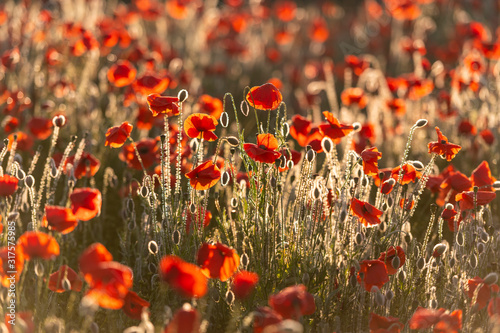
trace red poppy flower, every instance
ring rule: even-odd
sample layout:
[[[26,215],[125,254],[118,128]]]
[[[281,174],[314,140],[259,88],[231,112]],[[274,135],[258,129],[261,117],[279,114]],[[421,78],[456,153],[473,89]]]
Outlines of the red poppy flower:
[[[254,291],[255,287],[259,280],[258,274],[252,272],[244,271],[244,270],[239,272],[234,276],[231,289],[237,299],[245,299]]]
[[[60,255],[60,250],[59,245],[53,236],[40,232],[28,231],[21,235],[18,240],[16,249],[20,252],[25,260],[31,260],[36,258],[47,259],[51,259]]]
[[[347,135],[353,131],[353,126],[339,123],[338,119],[333,116],[333,114],[327,111],[324,111],[323,114],[328,122],[328,124],[323,124],[319,125],[319,129],[322,135],[327,136],[332,140],[336,140],[341,138]]]
[[[489,165],[487,161],[483,161],[472,173],[470,179],[472,183],[472,186],[477,186],[479,189],[487,191],[493,191],[493,188],[491,186],[496,180],[492,175]]]
[[[48,287],[51,290],[57,293],[62,293],[66,291],[64,284],[66,279],[69,284],[70,290],[78,292],[82,290],[83,282],[77,273],[67,265],[62,265],[59,269],[50,275]]]
[[[403,209],[407,211],[410,211],[414,206],[414,200],[412,200],[401,198],[399,202],[399,206]]]
[[[34,323],[33,315],[31,311],[24,311],[16,313],[16,318],[14,326],[11,324],[11,318],[7,312],[5,315],[5,324],[8,333],[15,333],[19,331],[17,327],[22,327],[22,333],[34,333],[37,331],[36,327]]]
[[[0,176],[0,196],[6,197],[14,194],[18,187],[18,180],[16,177],[9,175],[5,174]]]
[[[96,267],[99,263],[112,261],[113,257],[109,251],[105,247],[105,246],[100,243],[94,243],[88,247],[81,255],[79,259],[79,270],[83,273],[86,280],[91,278],[90,274]],[[88,277],[85,275],[89,275]]]
[[[300,115],[294,115],[292,118],[292,123],[290,127],[290,133],[293,138],[297,141],[300,146],[304,147],[307,145],[310,131],[311,131],[311,121]]]
[[[387,270],[386,266],[384,262],[379,260],[363,260],[360,264],[360,270],[357,277],[358,283],[362,284],[367,292],[371,292],[373,286],[380,288],[387,282],[389,281]]]
[[[257,144],[247,143],[243,145],[245,151],[251,159],[257,162],[268,163],[274,163],[276,159],[282,155],[279,152],[275,151],[278,147],[278,142],[274,135],[270,134],[259,134],[257,137]]]
[[[403,170],[402,178],[400,182],[401,185],[409,184],[411,182],[415,182],[416,179],[421,177],[422,173],[421,172],[416,170],[416,169],[411,163],[407,162],[402,166]],[[399,176],[399,174],[401,167],[399,166],[392,169],[391,173],[391,177],[397,181]]]
[[[487,129],[483,130],[479,133],[481,137],[485,142],[486,144],[491,145],[492,145],[495,139],[495,138],[492,131],[490,129]]]
[[[392,317],[388,317],[380,316],[374,313],[371,313],[369,323],[370,333],[399,333],[405,326],[400,322],[398,318]]]
[[[153,73],[146,73],[137,79],[132,85],[134,90],[141,95],[146,96],[153,94],[160,94],[164,92],[168,87],[170,83],[170,78],[166,76],[160,75]]]
[[[48,119],[39,117],[33,117],[28,123],[28,127],[33,136],[38,139],[43,140],[47,139],[52,133],[52,129],[53,125],[52,119]]]
[[[17,136],[17,150],[20,151],[27,151],[31,150],[34,141],[32,136],[20,131],[14,133],[12,133],[8,136],[9,142],[7,148],[10,152],[12,145],[14,141],[14,136]]]
[[[189,234],[191,230],[193,227],[191,226],[193,221],[197,222],[198,227],[200,230],[202,226],[202,224],[204,228],[208,227],[212,218],[212,213],[208,210],[206,210],[204,215],[203,222],[199,217],[199,213],[193,216],[193,215],[189,209],[186,209],[186,234]],[[201,207],[198,208],[201,209]]]
[[[280,92],[273,84],[269,83],[265,83],[264,85],[252,87],[246,96],[247,102],[253,107],[258,110],[273,110],[277,108],[281,104],[282,100],[282,96]]]
[[[363,71],[369,67],[369,63],[363,59],[354,55],[348,55],[344,58],[347,67],[351,68],[353,72],[356,76],[360,76],[363,72]]]
[[[97,264],[88,274],[85,275],[85,279],[91,288],[85,296],[91,299],[102,308],[111,309],[121,309],[124,305],[126,296],[133,283],[133,272],[129,267],[114,261],[108,261]]]
[[[308,136],[306,146],[309,145],[312,149],[318,153],[324,152],[321,144],[324,137],[325,137],[323,133],[320,130],[318,126],[313,126]],[[341,140],[339,139],[337,140],[333,140],[334,143]]]
[[[210,160],[208,160],[201,164],[190,172],[185,174],[186,178],[190,179],[190,184],[194,189],[199,190],[206,190],[216,185],[222,175],[218,167]]]
[[[406,104],[404,99],[398,98],[396,98],[391,100],[386,103],[389,108],[395,115],[399,116],[403,116],[406,112]]]
[[[75,165],[75,155],[68,157],[66,161],[66,165],[71,164],[73,165],[74,176],[78,179],[80,179],[83,177],[92,177],[96,174],[100,167],[100,161],[93,155],[87,152],[83,152],[79,161],[77,165]]]
[[[84,221],[88,221],[97,216],[100,212],[102,204],[102,198],[100,190],[89,188],[76,188],[70,196],[72,211],[75,217],[79,220]]]
[[[319,17],[314,19],[313,18],[309,31],[309,35],[310,39],[318,43],[322,43],[326,41],[330,35],[327,23],[326,22],[323,18]]]
[[[201,323],[201,317],[198,311],[192,307],[189,303],[185,303],[180,309],[176,311],[172,319],[169,323],[165,329],[164,333],[178,333],[182,332],[191,333],[199,332]]]
[[[456,195],[455,199],[460,205],[461,211],[475,208],[474,207],[474,191],[466,191],[468,192],[463,192]],[[482,206],[487,204],[491,202],[496,196],[496,192],[482,191],[477,191],[477,205]]]
[[[447,222],[450,231],[455,232],[457,231],[455,227],[455,217],[458,213],[455,210],[452,204],[449,208],[447,204],[446,207],[441,214],[441,216],[445,222]],[[456,222],[458,228],[460,220]]]
[[[74,230],[77,226],[78,222],[71,209],[66,207],[54,206],[47,205],[45,208],[45,214],[42,221],[42,226],[47,227],[52,230],[55,230],[63,234],[67,234]]]
[[[129,61],[125,60],[121,60],[111,66],[107,73],[107,77],[110,83],[117,87],[122,87],[130,85],[135,79],[137,72],[135,68]]]
[[[268,303],[276,312],[284,318],[298,320],[304,315],[310,315],[314,313],[316,309],[315,303],[313,295],[307,292],[307,287],[301,284],[288,287],[282,290],[278,293],[270,296]]]
[[[236,251],[220,243],[212,244],[204,243],[197,252],[197,263],[200,265],[202,273],[209,278],[219,279],[223,282],[229,279],[235,272],[239,265],[240,258]]]
[[[352,198],[350,208],[350,212],[355,216],[357,216],[362,224],[367,227],[375,225],[380,223],[380,216],[384,213],[372,205],[366,202],[361,201],[355,198]]]
[[[19,119],[11,116],[6,116],[2,122],[1,121],[1,125],[3,128],[5,133],[8,134],[16,130],[19,125]]]
[[[288,22],[294,19],[295,17],[296,10],[297,6],[295,2],[291,1],[280,1],[275,4],[275,7],[276,17],[280,20],[284,22]]]
[[[342,92],[341,97],[342,102],[345,106],[356,105],[361,109],[365,107],[367,103],[367,98],[364,93],[364,92],[361,88],[355,87],[353,88],[348,88]]]
[[[199,298],[204,296],[207,292],[208,289],[207,284],[207,279],[199,267],[184,261],[180,258],[172,255],[163,257],[159,266],[159,270],[160,278],[176,291],[185,297],[190,298],[195,297]]]
[[[449,143],[447,137],[443,135],[438,127],[435,127],[438,137],[438,142],[432,142],[428,144],[429,153],[436,153],[441,156],[444,155],[447,161],[451,161],[460,150],[461,146]]]
[[[414,20],[421,15],[421,11],[418,5],[411,0],[385,0],[386,4],[391,14],[395,19],[400,20],[410,20],[408,21]]]
[[[498,292],[498,286],[495,284],[491,285],[485,284],[483,279],[478,276],[474,277],[475,278],[467,280],[467,285],[465,289],[468,298],[472,300],[476,291],[477,287],[482,283],[482,286],[477,293],[476,299],[476,303],[470,305],[472,306],[478,304],[478,311],[486,307],[491,297],[492,293],[492,288]]]
[[[123,145],[122,150],[119,155],[119,158],[123,161],[127,163],[127,166],[136,170],[141,170],[142,168],[140,163],[136,155],[133,144],[135,144],[143,163],[144,167],[147,169],[154,164],[159,162],[160,158],[159,153],[158,140],[151,138],[144,138],[138,142],[129,144],[127,145]]]
[[[477,131],[476,127],[469,121],[469,120],[465,119],[461,121],[458,127],[458,130],[459,134],[466,135],[476,135]]]
[[[490,317],[496,316],[500,316],[500,297],[492,297],[489,303],[487,310]]]
[[[361,154],[361,156],[363,164],[363,170],[366,175],[370,176],[374,176],[378,174],[378,160],[382,158],[382,153],[380,153],[376,147],[372,147],[374,148],[369,148],[364,150]]]
[[[390,246],[386,252],[382,252],[379,258],[377,259],[384,262],[386,266],[387,272],[389,275],[393,275],[397,273],[398,269],[404,265],[405,261],[405,253],[403,249],[399,246],[393,247],[395,246]],[[393,260],[397,255],[399,258],[399,265],[396,269],[392,264]]]
[[[0,248],[0,283],[4,288],[9,288],[12,282],[12,276],[14,276],[15,282],[18,282],[24,267],[24,259],[21,253],[16,253],[15,259],[12,256],[12,252],[10,248],[6,246]],[[13,269],[12,262],[9,263],[9,260],[15,260]],[[17,273],[9,273],[13,271]]]
[[[254,312],[254,321],[253,325],[254,329],[253,333],[262,333],[266,327],[276,324],[280,323],[283,319],[281,315],[272,309],[268,307],[258,307]]]
[[[407,89],[407,95],[410,100],[419,100],[424,97],[430,94],[434,89],[434,85],[433,80],[424,78],[417,77],[413,74],[407,75],[404,79],[404,85]]]
[[[201,113],[194,113],[187,117],[184,123],[185,131],[188,137],[193,138],[203,139],[207,141],[216,141],[217,137],[214,132],[218,123],[217,119],[210,115],[205,114]]]
[[[300,161],[302,154],[299,152],[292,149],[287,148],[283,148],[280,150],[281,158],[285,158],[285,166],[283,167],[279,166],[277,171],[282,172],[288,170],[288,163],[286,163],[290,160],[292,161],[294,165],[297,165]]]
[[[147,98],[147,102],[152,113],[154,117],[161,113],[167,114],[169,116],[175,116],[179,114],[179,104],[178,106],[179,101],[178,97],[162,96],[156,93],[150,94]]]
[[[458,333],[458,331],[462,329],[462,310],[456,310],[451,313],[447,310],[442,308],[436,310],[432,309],[426,309],[419,306],[409,321],[410,329],[416,330],[432,328],[434,325],[434,332]]]
[[[138,296],[138,294],[134,292],[129,290],[124,300],[124,304],[122,308],[123,312],[129,317],[136,320],[140,320],[143,308],[149,308],[150,304],[149,302],[145,300]]]
[[[221,100],[219,99],[206,94],[204,94],[199,97],[198,101],[199,111],[210,115],[217,119],[220,117],[223,111],[223,104]]]
[[[122,147],[130,135],[134,125],[129,124],[128,122],[124,122],[119,126],[112,127],[107,130],[106,135],[105,146],[109,146],[112,148],[117,148]]]

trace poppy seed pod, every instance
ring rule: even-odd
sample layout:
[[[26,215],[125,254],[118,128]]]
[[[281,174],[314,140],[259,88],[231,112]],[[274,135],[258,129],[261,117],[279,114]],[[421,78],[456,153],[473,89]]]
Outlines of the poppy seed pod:
[[[245,101],[247,100],[243,100],[240,104],[240,109],[241,113],[245,116],[248,116],[249,112],[249,104]]]
[[[462,232],[461,231],[457,233],[456,239],[457,245],[462,246],[463,246],[464,242],[464,237]]]
[[[316,156],[316,152],[312,149],[309,149],[306,154],[306,158],[308,162],[312,162]]]
[[[147,186],[142,186],[140,192],[140,193],[142,197],[147,197],[149,193],[149,188],[148,190]]]
[[[425,264],[425,259],[422,257],[420,257],[417,262],[417,268],[421,270],[424,268]]]
[[[151,240],[148,244],[148,249],[150,253],[154,255],[155,254],[158,252],[158,246],[156,242],[157,241]]]
[[[333,143],[331,139],[330,138],[325,136],[322,140],[321,143],[322,148],[326,153],[330,153],[331,152],[333,147]]]
[[[242,255],[240,261],[241,265],[245,268],[248,266],[249,262],[249,258],[247,254],[246,253],[242,253],[244,254]]]
[[[222,174],[221,180],[221,184],[222,186],[226,186],[229,182],[230,178],[229,172],[225,171]]]
[[[428,121],[427,119],[419,119],[415,124],[414,126],[417,128],[421,128],[427,125]]]
[[[57,116],[55,116],[52,120],[54,126],[59,127],[59,128],[64,126],[66,122],[66,120],[65,116],[61,115]]]
[[[177,230],[176,229],[172,235],[172,239],[174,244],[177,245],[180,243],[181,234],[179,234],[181,233]]]
[[[491,272],[484,278],[484,282],[485,284],[490,285],[497,283],[498,279],[498,274],[495,272]]]
[[[445,253],[447,249],[447,248],[446,244],[440,243],[438,244],[436,244],[433,249],[433,257],[439,257]]]
[[[392,290],[388,290],[385,295],[385,298],[389,301],[390,301],[394,298],[394,294]]]
[[[289,135],[290,131],[290,127],[288,123],[286,122],[282,124],[281,132],[282,136],[286,138]]]
[[[469,264],[473,269],[477,267],[477,258],[475,254],[472,254],[469,259]]]
[[[379,289],[375,294],[375,296],[374,298],[377,305],[382,306],[383,306],[385,302],[385,298],[383,294],[382,294]]]
[[[231,207],[236,208],[238,206],[238,202],[237,198],[234,198],[234,196],[231,200],[230,205],[231,203]]]
[[[272,216],[274,212],[274,207],[272,205],[268,205],[267,210],[267,214],[269,217],[273,217]]]
[[[360,131],[362,127],[360,123],[358,122],[356,122],[352,124],[353,128],[353,131],[356,132]]]

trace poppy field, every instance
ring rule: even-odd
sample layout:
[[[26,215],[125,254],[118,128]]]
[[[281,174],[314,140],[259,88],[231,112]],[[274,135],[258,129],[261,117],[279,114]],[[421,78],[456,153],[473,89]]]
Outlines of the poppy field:
[[[349,1],[185,0],[7,0],[0,2],[0,324],[0,332],[120,332],[135,333],[253,332],[257,333],[344,332],[500,332],[500,201],[498,197],[500,171],[500,2],[495,0],[371,0]]]

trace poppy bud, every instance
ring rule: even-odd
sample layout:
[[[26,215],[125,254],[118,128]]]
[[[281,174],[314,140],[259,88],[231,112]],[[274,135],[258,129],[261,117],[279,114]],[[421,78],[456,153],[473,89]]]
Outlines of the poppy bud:
[[[140,195],[143,197],[147,197],[149,193],[149,188],[148,190],[147,186],[142,186],[140,191]]]
[[[420,171],[424,169],[424,166],[422,162],[416,160],[414,161],[409,162],[414,166],[417,171]]]
[[[381,211],[385,211],[384,212],[388,210],[389,207],[387,203],[385,201],[382,205],[381,209],[383,210]]]
[[[44,272],[44,267],[42,263],[41,262],[37,262],[35,265],[35,274],[39,277],[43,276]]]
[[[228,290],[225,296],[226,302],[230,305],[232,305],[235,299],[235,297],[233,291],[229,290]]]
[[[25,172],[21,169],[19,169],[21,168],[17,169],[16,176],[19,180],[23,180],[26,176]]]
[[[388,290],[386,293],[385,298],[389,301],[390,301],[394,298],[394,294],[392,290]]]
[[[221,184],[222,186],[226,186],[229,182],[230,178],[229,172],[225,171],[222,174],[221,180]]]
[[[66,120],[65,116],[61,115],[57,116],[55,116],[52,120],[54,126],[59,128],[64,126],[66,122]]]
[[[369,181],[367,176],[363,176],[365,177],[362,177],[361,186],[365,187],[367,186]]]
[[[326,153],[330,153],[331,152],[333,147],[333,143],[331,139],[330,138],[325,136],[322,140],[321,143],[322,148]]]
[[[480,234],[480,236],[481,240],[485,243],[487,243],[489,239],[489,234],[483,230],[482,230]]]
[[[240,109],[241,113],[245,116],[248,116],[249,112],[249,106],[247,102],[245,101],[247,100],[243,100],[240,105]]]
[[[390,197],[387,199],[387,203],[389,207],[392,207],[393,203],[393,201],[392,197]]]
[[[302,281],[304,285],[308,285],[310,281],[310,277],[308,273],[307,272],[303,274]]]
[[[429,303],[430,307],[433,309],[437,309],[438,303],[436,299],[431,299]]]
[[[234,147],[235,147],[239,146],[240,141],[234,136],[229,136],[225,138],[226,140],[229,144],[230,145]]]
[[[321,192],[319,188],[315,186],[313,189],[313,197],[316,201],[317,200],[320,198],[321,195]]]
[[[381,292],[380,291],[379,287],[374,285],[373,287],[372,285],[370,292],[375,293]]]
[[[472,254],[469,259],[469,264],[473,269],[476,268],[477,264],[477,258],[475,254]]]
[[[421,128],[427,125],[428,121],[427,119],[419,119],[415,124],[414,126],[417,128]]]
[[[240,261],[241,265],[245,268],[248,266],[249,262],[249,258],[247,254],[246,253],[242,253],[244,254],[242,255]]]
[[[282,136],[286,138],[288,136],[290,131],[290,127],[288,123],[286,122],[282,124],[281,132]]]
[[[453,204],[449,203],[448,202],[445,206],[445,209],[448,210],[453,210],[454,208]]]
[[[90,326],[90,329],[92,333],[98,333],[100,332],[99,327],[96,322],[92,322]]]
[[[227,112],[223,112],[220,117],[220,121],[221,125],[225,128],[229,125],[229,117]]]
[[[190,206],[190,211],[193,215],[196,211],[196,207],[194,203],[191,203]]]
[[[398,269],[400,266],[400,260],[399,256],[395,256],[392,261],[391,264],[394,269]]]
[[[308,162],[312,162],[314,159],[316,155],[316,153],[313,149],[309,149],[306,154],[306,158]]]
[[[398,278],[403,281],[406,279],[406,272],[403,270],[401,270],[398,275]]]
[[[28,175],[24,180],[25,185],[30,188],[32,188],[34,185],[35,181],[33,176],[32,175]]]
[[[422,257],[420,257],[417,262],[417,268],[421,270],[424,268],[425,264],[425,259]]]
[[[181,234],[179,234],[181,233],[177,230],[176,229],[172,235],[172,239],[174,244],[177,245],[180,243]]]
[[[273,189],[276,188],[277,184],[277,181],[275,177],[273,176],[271,176],[270,180],[270,184]]]
[[[352,124],[353,128],[353,132],[357,132],[362,129],[360,128],[362,127],[360,123],[358,122],[356,122]]]
[[[272,216],[274,212],[274,209],[272,205],[268,205],[267,210],[267,214],[269,217],[273,217]]]
[[[183,89],[181,90],[180,90],[177,97],[179,101],[179,103],[181,103],[185,102],[188,97],[188,93],[187,90]]]
[[[495,181],[492,185],[493,188],[497,190],[500,189],[500,181]]]
[[[355,241],[357,245],[361,245],[363,241],[363,235],[361,233],[357,233],[355,239]]]
[[[490,272],[484,279],[484,283],[488,285],[491,285],[497,283],[498,279],[498,274],[495,272]]]
[[[347,212],[344,210],[342,210],[340,214],[340,218],[339,216],[341,222],[344,222],[347,216]]]
[[[387,224],[386,225],[385,221],[382,221],[378,226],[379,230],[382,232],[384,232],[386,230]]]
[[[357,282],[356,275],[353,275],[349,277],[349,284],[352,286],[356,286],[357,284]]]
[[[67,277],[64,277],[62,281],[62,286],[65,291],[67,291],[71,290],[71,283]]]
[[[149,263],[148,268],[149,272],[152,274],[156,273],[157,271],[158,273],[158,269],[157,267],[154,263],[150,262],[152,263]]]
[[[464,237],[462,232],[461,231],[457,233],[456,239],[457,245],[462,246],[463,246],[464,242]]]
[[[55,178],[56,177],[58,172],[54,159],[51,159],[50,162],[50,174],[52,178]]]
[[[288,160],[290,161],[286,161],[288,162],[286,163],[288,168],[290,169],[294,167],[294,162],[292,160]]]
[[[452,257],[451,259],[450,257],[449,264],[450,268],[453,268],[456,262],[456,261],[454,257]]]
[[[158,252],[158,246],[156,241],[152,240],[148,243],[148,249],[150,253],[154,255],[155,254]]]
[[[382,294],[379,289],[375,294],[375,296],[374,298],[377,305],[382,306],[383,306],[385,302],[385,298],[383,294]]]
[[[476,244],[476,246],[479,254],[483,253],[485,248],[485,247],[484,243],[480,242]]]
[[[433,253],[432,256],[436,258],[439,257],[446,252],[447,248],[446,244],[440,243],[438,244],[436,244],[433,249]]]
[[[189,142],[189,146],[192,152],[193,151],[197,151],[199,142],[198,141],[195,137],[194,139],[193,139]]]
[[[238,201],[237,199],[233,197],[231,200],[230,205],[231,203],[231,207],[236,208],[238,205]]]

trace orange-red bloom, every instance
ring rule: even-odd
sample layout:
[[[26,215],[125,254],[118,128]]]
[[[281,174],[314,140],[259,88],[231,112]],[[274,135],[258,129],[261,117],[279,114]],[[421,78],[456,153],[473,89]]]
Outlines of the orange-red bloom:
[[[363,260],[360,264],[360,270],[357,277],[358,283],[362,284],[366,291],[370,292],[373,286],[380,288],[387,282],[389,281],[388,275],[385,263],[379,260]]]
[[[198,101],[198,105],[200,109],[199,111],[210,115],[217,119],[220,117],[223,111],[223,104],[221,100],[219,99],[206,94],[204,94],[199,97]]]
[[[452,206],[451,209],[445,208],[442,213],[441,216],[442,217],[444,221],[446,221],[450,230],[450,231],[455,232],[457,231],[455,227],[455,217],[458,213]],[[457,227],[458,228],[460,221],[459,219],[456,223]]]
[[[400,184],[403,185],[408,184],[411,182],[415,182],[416,179],[421,177],[422,173],[415,168],[411,163],[407,162],[402,167],[403,171],[401,181],[400,179]],[[399,166],[392,169],[391,173],[391,177],[397,181],[398,179],[401,166]]]
[[[282,96],[280,92],[273,84],[269,83],[265,83],[264,85],[252,87],[249,92],[246,96],[246,99],[250,105],[259,110],[273,110],[277,108],[281,104],[282,100]]]
[[[288,287],[276,294],[269,296],[269,305],[280,315],[284,318],[298,320],[304,315],[310,315],[314,313],[316,309],[315,303],[313,295],[307,292],[307,287],[301,284]]]
[[[199,332],[201,323],[201,317],[198,311],[192,307],[189,303],[185,303],[180,309],[176,311],[172,319],[169,323],[164,332],[165,333],[178,333],[183,332],[190,333]]]
[[[134,148],[135,144],[143,163],[144,168],[148,169],[150,167],[154,164],[159,162],[160,158],[159,153],[158,140],[151,138],[144,138],[138,142],[129,144],[123,146],[118,158],[127,163],[127,166],[136,170],[141,170],[142,168],[140,163],[137,157]]]
[[[214,132],[218,123],[217,119],[210,115],[205,114],[201,113],[194,113],[187,117],[184,123],[185,131],[188,137],[193,138],[203,139],[207,141],[216,141],[217,137]]]
[[[123,312],[129,317],[136,320],[140,320],[143,308],[148,308],[151,304],[137,295],[139,294],[129,290],[124,300],[124,304],[122,308]]]
[[[104,262],[112,261],[113,257],[109,251],[105,247],[105,246],[100,243],[94,243],[87,248],[81,255],[79,259],[79,267],[80,271],[84,274],[85,280],[90,279],[90,275],[88,278],[86,275],[89,275],[92,271],[99,263]]]
[[[367,103],[367,98],[364,93],[364,92],[361,88],[355,87],[353,88],[348,88],[341,93],[341,98],[342,102],[345,106],[356,105],[361,109],[365,107]]]
[[[129,124],[128,122],[124,122],[119,126],[112,127],[107,130],[106,135],[105,146],[109,146],[112,148],[117,148],[122,147],[130,135],[134,125]]]
[[[220,169],[209,160],[201,164],[190,172],[185,174],[186,178],[190,179],[190,184],[194,189],[199,190],[206,190],[216,185],[220,179],[221,175]]]
[[[0,176],[0,196],[4,196],[2,197],[9,196],[13,194],[14,194],[18,187],[18,180],[16,177],[9,175],[5,174]]]
[[[392,317],[388,317],[380,316],[374,313],[371,313],[369,323],[370,333],[399,333],[405,326],[400,322],[398,318]]]
[[[328,122],[328,124],[323,124],[319,125],[319,129],[321,134],[328,137],[336,142],[341,138],[347,135],[353,131],[353,126],[340,123],[336,117],[331,113],[327,111],[324,111],[323,114]]]
[[[28,123],[28,128],[35,138],[42,140],[46,139],[51,135],[53,126],[52,119],[48,119],[39,117],[33,117]]]
[[[367,227],[375,225],[380,223],[380,216],[384,213],[372,205],[366,202],[361,201],[355,198],[352,198],[350,208],[350,212],[355,216],[357,216],[362,224]]]
[[[384,262],[386,266],[387,272],[390,276],[396,274],[398,269],[403,265],[404,265],[406,257],[405,254],[404,250],[399,246],[393,247],[395,246],[390,246],[386,252],[382,252],[379,258],[377,259]],[[399,257],[399,263],[398,267],[393,267],[392,262],[394,261],[393,260],[396,256]]]
[[[36,258],[47,259],[51,259],[55,257],[59,256],[60,252],[59,244],[57,242],[52,236],[45,233],[41,232],[28,231],[21,235],[18,240],[17,245],[17,251],[20,252],[25,260],[31,260]]]
[[[117,87],[122,87],[130,85],[135,79],[137,72],[135,68],[129,61],[125,60],[121,60],[116,63],[112,65],[109,69],[107,73],[107,77],[110,83]]]
[[[491,285],[485,284],[483,279],[478,276],[474,277],[475,278],[467,280],[467,285],[465,289],[468,298],[472,300],[476,291],[480,284],[482,284],[482,286],[477,293],[476,299],[476,303],[470,305],[472,306],[476,304],[478,305],[478,311],[486,307],[492,295],[492,291],[496,292],[500,291],[498,285],[494,284]]]
[[[14,276],[15,282],[18,282],[24,267],[24,259],[21,253],[16,253],[14,258],[12,255],[13,251],[6,246],[1,248],[0,249],[0,283],[3,287],[8,288],[10,287],[12,280],[12,276]],[[9,260],[14,260],[14,269],[12,266],[12,262],[9,263]],[[17,273],[9,273],[13,271]]]
[[[207,292],[208,289],[207,284],[207,279],[201,271],[199,267],[184,261],[179,257],[171,255],[163,257],[159,266],[159,270],[160,278],[176,291],[185,297],[190,298],[195,297],[199,298],[204,296]]]
[[[71,209],[69,208],[58,206],[54,206],[47,205],[45,208],[45,214],[42,221],[42,226],[47,227],[52,230],[55,230],[63,234],[67,234],[74,230],[77,226],[78,222]]]
[[[151,94],[160,94],[164,92],[168,87],[170,83],[170,78],[167,76],[157,75],[154,73],[147,73],[138,78],[133,84],[133,89],[140,94],[144,96],[147,96]]]
[[[379,150],[375,147],[371,148],[368,148],[362,151],[361,156],[363,164],[363,170],[366,175],[370,176],[374,176],[378,174],[378,160],[382,158],[382,153],[378,151]]]
[[[153,93],[155,94],[150,94],[147,98],[147,102],[152,113],[154,117],[161,113],[167,114],[169,116],[174,116],[179,114],[179,104],[178,106],[179,101],[178,97],[162,96],[157,93]]]
[[[51,290],[57,293],[62,293],[69,290],[64,289],[68,287],[72,290],[77,292],[81,291],[83,285],[83,281],[75,271],[66,265],[62,265],[59,269],[50,275],[48,287]],[[65,284],[69,284],[66,287]]]
[[[279,152],[275,151],[278,147],[278,142],[274,135],[270,134],[259,134],[257,137],[257,144],[247,143],[243,145],[245,151],[248,155],[251,158],[255,161],[265,163],[274,163],[276,159],[282,155]]]
[[[212,244],[204,243],[198,251],[197,258],[197,262],[201,268],[201,272],[206,276],[214,279],[218,278],[223,282],[229,279],[235,272],[239,265],[240,258],[234,249],[228,247],[220,243]]]
[[[237,299],[245,299],[254,291],[255,287],[259,280],[258,274],[252,272],[244,271],[244,270],[239,272],[234,276],[231,289]]]
[[[304,147],[308,144],[309,136],[311,129],[311,121],[300,115],[294,115],[292,118],[292,123],[290,127],[290,135],[297,141],[300,146]]]
[[[461,146],[449,143],[447,137],[443,135],[439,128],[435,127],[438,137],[438,142],[430,142],[428,145],[429,153],[435,153],[441,156],[443,156],[448,160],[446,161],[451,161],[460,150]]]
[[[415,330],[426,329],[434,327],[434,332],[458,333],[462,328],[462,310],[456,310],[450,313],[449,311],[443,308],[437,309],[437,310],[418,307],[409,322],[410,329]]]
[[[66,164],[73,164],[74,175],[77,179],[81,179],[83,177],[92,177],[96,174],[100,167],[100,161],[93,155],[87,152],[83,152],[79,161],[77,165],[75,165],[75,157],[74,155],[67,158]]]
[[[475,208],[474,207],[474,195],[475,195],[474,191],[466,191],[456,195],[455,200],[460,203],[460,207],[461,211]],[[496,192],[482,191],[478,191],[476,200],[477,206],[482,206],[487,204],[491,202],[496,196]]]
[[[85,221],[89,221],[100,213],[101,208],[102,204],[102,198],[100,190],[89,188],[76,188],[70,196],[72,211],[74,215],[78,220]]]
[[[489,165],[487,161],[483,161],[472,173],[470,179],[473,186],[477,186],[480,190],[491,191],[494,189],[490,186],[497,180],[492,176]]]
[[[268,307],[258,307],[255,311],[253,326],[254,328],[254,333],[262,333],[264,329],[268,326],[280,323],[284,318],[276,311]]]

